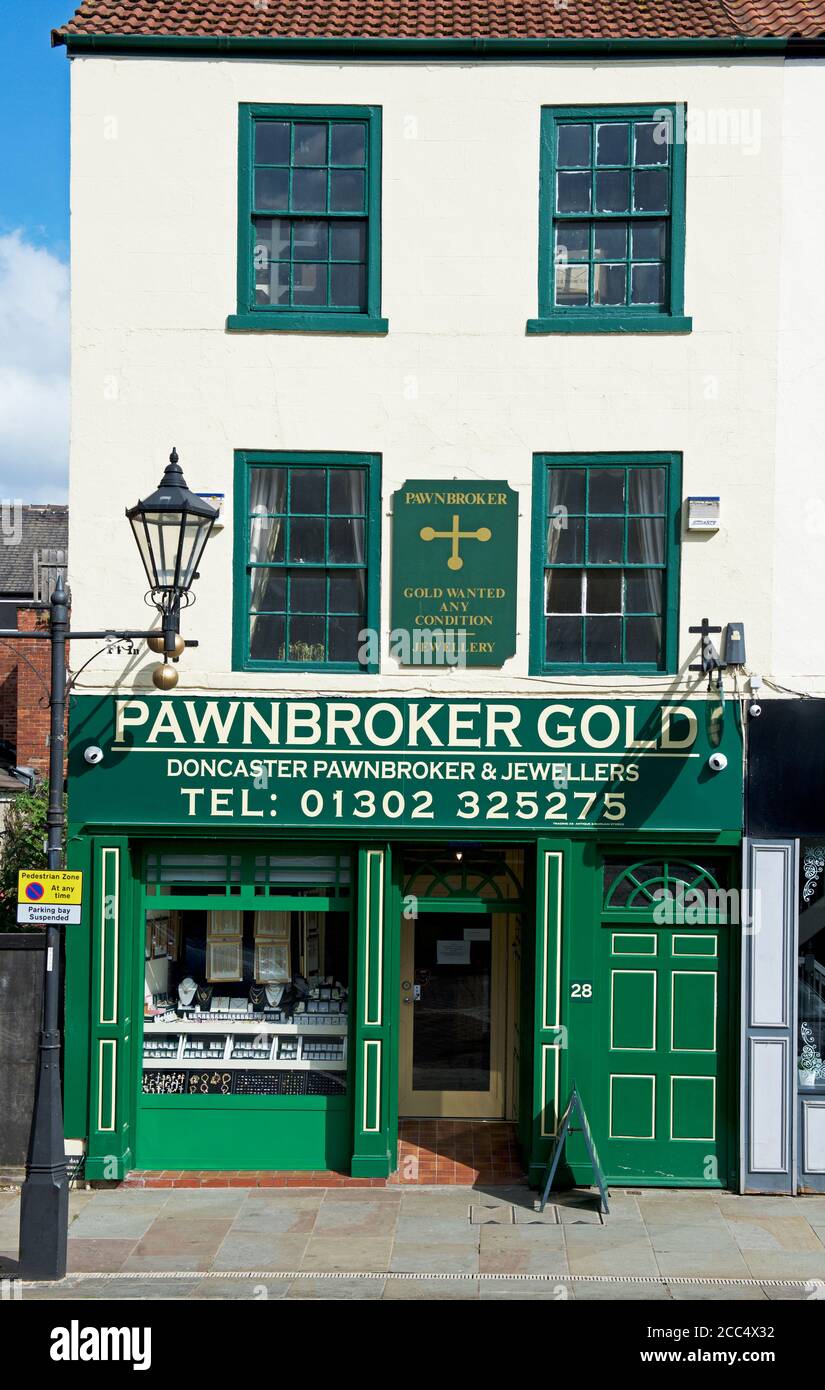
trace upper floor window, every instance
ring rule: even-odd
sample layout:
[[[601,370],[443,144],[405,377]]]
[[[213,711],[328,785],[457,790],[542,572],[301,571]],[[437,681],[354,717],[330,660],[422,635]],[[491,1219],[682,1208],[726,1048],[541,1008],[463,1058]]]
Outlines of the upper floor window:
[[[676,671],[678,656],[678,551],[680,535],[680,458],[675,455],[540,455],[534,463],[531,665],[532,673],[614,672],[621,669],[647,674]]]
[[[684,107],[542,108],[541,124],[539,272],[539,319],[528,322],[530,332],[614,332],[689,331],[692,322],[683,315],[685,216],[685,178]]]
[[[275,454],[244,452],[236,454],[235,519],[234,665],[238,669],[316,669],[359,671],[372,670],[365,656],[364,629],[378,630],[379,593],[380,489],[379,462],[374,456],[338,454]]]
[[[380,318],[380,201],[381,137],[380,110],[370,107],[240,106],[239,157],[238,313],[228,319],[228,328],[385,332],[388,324]]]

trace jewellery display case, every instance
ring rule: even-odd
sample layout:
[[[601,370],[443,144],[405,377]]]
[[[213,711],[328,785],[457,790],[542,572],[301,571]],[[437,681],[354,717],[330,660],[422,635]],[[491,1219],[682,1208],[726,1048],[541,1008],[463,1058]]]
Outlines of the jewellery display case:
[[[347,1048],[347,990],[330,980],[307,982],[305,994],[296,1000],[293,993],[291,1017],[285,1007],[260,1009],[252,1001],[212,995],[210,1008],[168,1006],[144,1018],[143,1067],[143,1089],[145,1093],[276,1094],[338,1094],[346,1090]],[[209,1076],[197,1077],[188,1067],[216,1069],[213,1087]],[[266,993],[253,989],[255,1000],[268,1001]],[[179,1072],[169,1070],[171,1063],[190,1064]],[[299,1073],[290,1081],[288,1073]]]
[[[327,922],[318,910],[256,906],[254,910],[234,906],[177,910],[176,951],[159,958],[151,954],[154,938],[169,942],[168,913],[159,908],[149,913],[144,991],[142,1090],[146,1096],[181,1095],[340,1096],[347,1092],[347,1063],[349,938],[347,918],[338,913]]]
[[[309,1026],[309,1022],[270,1024],[257,1019],[246,1022],[213,1022],[208,1014],[194,1014],[188,1018],[144,1020],[144,1069],[167,1064],[169,1060],[195,1060],[208,1064],[214,1060],[231,1067],[254,1065],[308,1067],[315,1061],[323,1061],[326,1069],[346,1067],[346,1020],[320,1026]]]

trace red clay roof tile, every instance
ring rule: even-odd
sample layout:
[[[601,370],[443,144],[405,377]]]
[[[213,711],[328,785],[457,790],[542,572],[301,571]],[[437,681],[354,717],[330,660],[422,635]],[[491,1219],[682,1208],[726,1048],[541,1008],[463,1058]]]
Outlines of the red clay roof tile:
[[[162,36],[206,36],[265,38],[418,38],[597,39],[669,38],[798,37],[811,38],[825,35],[825,0],[83,0],[73,18],[58,31],[61,35]]]

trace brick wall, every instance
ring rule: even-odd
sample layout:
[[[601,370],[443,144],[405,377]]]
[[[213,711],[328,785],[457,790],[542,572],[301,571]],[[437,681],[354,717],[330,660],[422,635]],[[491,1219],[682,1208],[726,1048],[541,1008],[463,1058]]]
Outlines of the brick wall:
[[[6,738],[16,749],[17,766],[33,767],[44,777],[48,772],[49,742],[49,719],[48,694],[50,674],[50,645],[46,640],[4,639],[10,644],[0,646],[0,738]],[[48,629],[48,609],[41,605],[20,605],[17,610],[17,628],[29,631]]]
[[[14,745],[16,741],[17,717],[17,659],[14,653],[7,648],[0,646],[0,741]]]

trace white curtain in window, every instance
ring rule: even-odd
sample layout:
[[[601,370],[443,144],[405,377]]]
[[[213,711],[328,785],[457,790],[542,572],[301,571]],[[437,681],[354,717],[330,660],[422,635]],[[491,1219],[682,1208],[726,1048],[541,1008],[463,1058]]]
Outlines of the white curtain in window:
[[[348,474],[348,488],[350,508],[351,513],[357,514],[366,511],[368,504],[368,493],[366,487],[366,477],[361,469],[351,469]],[[365,564],[365,543],[367,522],[360,525],[353,523],[355,562],[360,565]]]
[[[641,563],[653,566],[660,566],[663,549],[662,529],[667,523],[660,518],[647,517],[637,523],[641,531],[642,547]],[[659,470],[649,469],[639,469],[636,475],[640,511],[653,512],[659,509],[657,481]],[[661,645],[662,636],[662,620],[661,609],[664,593],[660,597],[657,585],[657,575],[664,579],[661,568],[651,568],[643,571],[644,575],[648,611],[658,614],[656,625],[657,641]]]
[[[257,468],[252,470],[250,478],[250,522],[249,563],[253,565],[263,565],[273,560],[276,554],[283,523],[282,517],[273,518],[270,513],[285,511],[284,469]],[[264,568],[254,568],[251,574],[250,607],[254,610],[261,606],[269,572]]]

